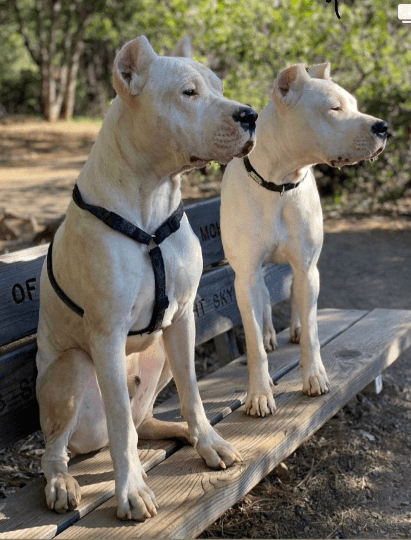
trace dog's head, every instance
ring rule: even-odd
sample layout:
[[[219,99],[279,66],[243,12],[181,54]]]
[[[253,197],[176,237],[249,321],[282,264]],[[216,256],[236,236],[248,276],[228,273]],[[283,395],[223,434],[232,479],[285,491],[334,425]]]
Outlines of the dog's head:
[[[356,99],[345,90],[330,79],[330,63],[312,66],[308,74],[303,64],[294,65],[281,72],[275,82],[273,97],[283,121],[297,149],[307,153],[313,159],[312,163],[326,163],[335,167],[354,164],[365,159],[373,160],[383,151],[388,135],[388,124],[382,120],[358,111]]]
[[[125,105],[128,119],[133,125],[133,136],[139,147],[144,146],[152,153],[162,153],[163,157],[173,161],[180,168],[190,168],[201,167],[211,160],[227,163],[234,157],[241,157],[249,153],[255,145],[255,122],[258,115],[251,108],[234,101],[227,99],[223,96],[223,86],[219,78],[206,67],[190,58],[157,56],[145,36],[140,36],[125,45],[116,56],[114,67],[113,85],[119,97]],[[184,55],[189,53],[189,44],[181,42],[176,53]]]

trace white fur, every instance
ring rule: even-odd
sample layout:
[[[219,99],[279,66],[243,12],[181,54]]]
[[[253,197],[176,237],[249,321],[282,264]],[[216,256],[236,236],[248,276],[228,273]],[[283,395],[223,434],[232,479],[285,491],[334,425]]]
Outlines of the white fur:
[[[303,65],[295,65],[281,72],[276,81],[271,100],[257,120],[257,144],[249,159],[253,166],[264,179],[275,184],[303,181],[296,189],[281,194],[269,191],[258,185],[248,174],[241,159],[235,159],[227,166],[222,183],[221,224],[222,238],[226,256],[236,275],[235,288],[245,330],[249,371],[249,381],[246,404],[247,414],[264,416],[275,411],[272,382],[269,375],[266,351],[274,350],[277,345],[275,330],[272,323],[270,298],[262,276],[262,266],[267,263],[290,263],[293,273],[290,333],[291,342],[300,342],[303,392],[309,395],[321,395],[329,390],[329,382],[321,360],[316,318],[319,277],[317,266],[323,240],[322,210],[311,166],[318,163],[327,163],[337,166],[353,163],[374,156],[383,150],[386,139],[375,135],[370,129],[379,119],[358,112],[355,99],[347,92],[329,79],[329,63],[312,67],[309,76]]]
[[[60,300],[51,286],[44,267],[41,278],[41,306],[38,332],[37,389],[42,428],[47,440],[42,463],[47,482],[46,495],[48,507],[60,512],[75,508],[80,500],[80,487],[67,470],[68,454],[89,452],[109,444],[114,466],[119,518],[142,520],[156,514],[155,497],[144,481],[137,450],[137,429],[146,438],[184,437],[193,444],[209,466],[226,468],[242,457],[212,429],[207,419],[199,396],[194,367],[195,330],[193,304],[202,270],[201,247],[184,215],[179,229],[161,244],[166,273],[167,294],[170,302],[161,329],[150,335],[127,337],[129,331],[145,328],[151,319],[154,302],[154,274],[146,247],[112,230],[97,219],[71,202],[64,222],[56,234],[53,252],[53,268],[57,282],[69,297],[86,311],[82,319]],[[153,233],[177,207],[181,198],[180,172],[202,165],[210,159],[229,161],[236,155],[245,155],[254,143],[254,137],[232,118],[241,105],[222,96],[222,83],[211,71],[191,59],[158,57],[143,36],[127,44],[115,58],[114,85],[118,93],[104,121],[101,131],[77,182],[85,202],[110,209],[149,233]],[[160,422],[151,416],[156,395],[174,375],[186,424]],[[186,96],[183,91],[195,88],[196,96]]]

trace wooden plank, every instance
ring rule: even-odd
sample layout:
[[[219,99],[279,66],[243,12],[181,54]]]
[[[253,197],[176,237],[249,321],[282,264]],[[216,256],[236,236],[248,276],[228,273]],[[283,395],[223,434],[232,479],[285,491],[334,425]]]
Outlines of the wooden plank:
[[[377,394],[378,394],[382,391],[383,385],[382,375],[380,374],[379,376],[375,378],[372,382],[362,389],[362,393]]]
[[[232,361],[240,356],[239,349],[238,351],[237,341],[235,333],[233,329],[228,331],[215,337],[214,340],[216,351],[219,361],[218,365],[221,367]]]
[[[114,484],[112,480],[109,453],[106,449],[87,459],[84,465],[71,464],[70,469],[82,485],[88,486],[78,511],[61,515],[45,510],[44,485],[43,480],[22,490],[14,496],[0,503],[0,538],[52,538],[57,532],[66,528],[113,495],[114,491]],[[216,372],[211,374],[199,382],[200,392],[208,419],[213,425],[229,414],[244,402],[248,375],[244,356]],[[339,310],[321,310],[318,315],[319,337],[322,344],[327,343],[361,318],[368,312]],[[299,358],[299,347],[289,343],[288,329],[278,334],[279,350],[270,354],[270,365],[275,379],[289,370],[291,365],[295,365]],[[156,415],[164,419],[180,419],[178,397],[174,396],[156,408]],[[163,454],[155,453],[151,459],[165,459],[166,455],[170,455],[180,447],[174,441],[163,441],[154,446],[154,450],[161,450]],[[86,471],[93,471],[92,475]],[[92,490],[96,490],[95,497]],[[149,443],[152,449],[153,443]]]
[[[91,536],[101,538],[191,538],[196,536],[245,494],[280,462],[292,453],[302,442],[308,438],[369,382],[396,359],[402,351],[411,345],[411,311],[375,310],[323,348],[322,356],[331,384],[331,392],[319,398],[311,398],[301,394],[301,378],[297,369],[292,370],[280,382],[276,390],[277,411],[275,415],[257,419],[246,416],[242,408],[236,411],[220,422],[218,428],[223,437],[241,451],[244,462],[224,471],[214,471],[207,469],[192,447],[184,447],[149,473],[148,485],[155,491],[160,508],[158,515],[142,523],[131,523],[119,524],[115,517],[116,499],[111,499],[80,521],[62,533],[58,538],[82,538]]]
[[[21,437],[39,429],[39,418],[38,407],[35,395],[35,384],[37,373],[35,362],[36,345],[32,343],[21,348],[10,352],[0,357],[0,449]]]
[[[0,346],[36,332],[38,322],[40,273],[44,258],[47,251],[47,246],[40,246],[1,256],[0,261]]]
[[[59,532],[88,513],[97,506],[107,500],[108,496],[114,496],[114,478],[110,451],[106,448],[92,456],[83,456],[79,459],[76,458],[70,466],[70,470],[79,483],[82,489],[82,499],[80,507],[76,511],[65,514],[57,514],[46,509],[44,490],[45,483],[43,478],[29,485],[10,499],[0,502],[0,538],[52,538]],[[177,450],[182,445],[175,442],[169,441],[148,442],[142,441],[139,445],[141,461],[146,472],[155,466],[166,458],[168,450],[173,449]]]
[[[228,266],[224,266],[206,273],[202,276],[196,297],[194,307],[196,326],[196,344],[202,343],[229,330],[236,324],[241,324],[241,316],[237,305],[234,286],[234,271]],[[289,265],[274,265],[270,264],[264,267],[264,278],[270,293],[272,305],[289,298],[292,278],[292,272]]]
[[[220,198],[215,198],[206,201],[202,201],[188,206],[185,209],[188,219],[193,230],[199,239],[202,250],[204,266],[215,264],[224,259],[224,253],[221,241],[220,222]]]
[[[35,381],[37,373],[35,362],[36,346],[32,344],[21,349],[10,352],[0,357],[0,432],[5,431],[4,437],[0,437],[0,448],[22,436],[30,432],[30,423],[25,420],[26,413],[19,414],[18,410],[28,411],[30,404],[37,409],[35,397]],[[234,324],[240,324],[241,318],[236,301],[234,289],[234,274],[230,267],[226,266],[209,271],[202,276],[194,310],[196,326],[196,344],[202,343],[225,331],[230,330]],[[279,302],[288,296],[291,279],[291,272],[288,266],[281,266],[267,265],[265,279],[270,291],[273,303]],[[31,419],[36,413],[31,413]],[[32,429],[38,429],[35,424]]]
[[[224,367],[202,379],[199,383],[201,397],[209,419],[213,425],[245,403],[248,379],[247,362],[246,356],[242,356]],[[332,340],[344,332],[368,313],[367,311],[326,309],[318,311],[318,334],[321,347],[323,347]],[[268,354],[268,360],[270,373],[274,381],[277,381],[289,371],[298,365],[300,358],[300,350],[299,346],[289,342],[289,328],[277,334],[278,349]],[[178,396],[176,395],[156,407],[155,416],[161,420],[170,421],[181,421]]]

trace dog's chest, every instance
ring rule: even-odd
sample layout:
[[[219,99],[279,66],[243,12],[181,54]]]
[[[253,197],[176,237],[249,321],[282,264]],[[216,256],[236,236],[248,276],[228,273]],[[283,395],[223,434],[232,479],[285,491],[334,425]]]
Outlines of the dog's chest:
[[[182,222],[181,229],[165,240],[160,246],[164,267],[165,291],[170,305],[165,312],[163,320],[162,328],[167,327],[178,314],[189,302],[193,300],[197,289],[202,270],[202,264],[201,249],[198,241],[187,222]],[[158,291],[155,285],[155,271],[147,251],[144,258],[142,269],[134,284],[135,297],[132,309],[132,318],[133,324],[131,330],[137,330],[142,327],[142,320],[146,319],[158,297]]]

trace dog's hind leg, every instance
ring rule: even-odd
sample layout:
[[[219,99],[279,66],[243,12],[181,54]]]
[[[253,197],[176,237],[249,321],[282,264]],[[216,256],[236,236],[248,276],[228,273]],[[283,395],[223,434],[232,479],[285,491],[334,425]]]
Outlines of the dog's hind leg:
[[[154,393],[145,416],[140,423],[139,418],[141,408],[142,394],[139,390],[141,386],[141,381],[139,376],[137,381],[134,376],[130,376],[128,385],[133,418],[136,426],[139,439],[152,440],[176,438],[189,443],[189,432],[187,422],[170,422],[157,419],[153,417],[153,409],[157,396],[172,379],[172,373],[168,363],[164,356],[164,365]]]
[[[291,317],[290,322],[290,342],[299,344],[301,336],[301,324],[296,300],[294,292],[294,277],[293,279],[290,290]]]
[[[293,265],[293,295],[295,298],[296,305],[301,318],[301,333],[300,344],[301,354],[300,367],[302,368],[303,382],[303,393],[314,396],[320,395],[329,391],[329,382],[321,358],[317,322],[317,301],[319,290],[319,274],[316,264],[311,264],[304,268],[298,268]]]
[[[273,325],[272,318],[272,310],[269,290],[267,288],[263,281],[262,289],[262,293],[264,297],[263,325],[263,341],[265,350],[269,352],[277,349],[277,341],[276,332]]]
[[[189,432],[187,422],[170,422],[157,419],[152,416],[148,415],[141,424],[138,429],[138,434],[139,438],[146,440],[171,439],[175,438],[181,440],[186,443],[189,443]]]
[[[68,473],[69,449],[79,453],[94,450],[107,444],[107,436],[104,432],[104,414],[102,410],[92,419],[88,417],[97,411],[92,402],[100,399],[93,365],[88,355],[80,350],[72,349],[65,352],[43,372],[37,381],[37,397],[40,409],[40,421],[46,442],[46,447],[42,459],[42,466],[47,483],[45,490],[48,509],[53,509],[59,513],[75,509],[81,500],[80,488],[76,480]],[[86,427],[83,423],[92,423],[92,429]],[[82,427],[89,433],[81,435]],[[37,361],[41,364],[40,352]],[[74,448],[70,447],[74,439]],[[82,449],[82,440],[86,443]]]

